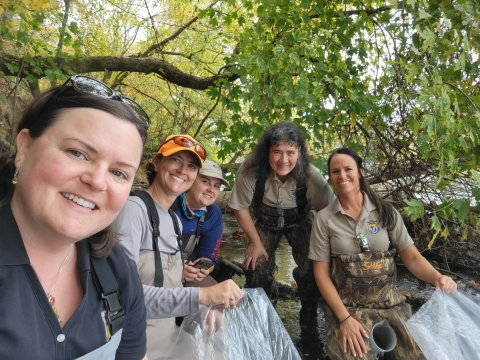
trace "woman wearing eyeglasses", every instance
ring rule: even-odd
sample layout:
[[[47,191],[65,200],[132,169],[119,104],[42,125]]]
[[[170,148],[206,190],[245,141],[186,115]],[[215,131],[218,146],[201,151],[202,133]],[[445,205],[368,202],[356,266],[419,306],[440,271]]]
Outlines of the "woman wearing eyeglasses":
[[[145,310],[141,285],[135,268],[122,249],[116,245],[116,235],[110,225],[126,201],[142,156],[142,148],[146,138],[148,115],[132,100],[122,97],[99,81],[83,76],[72,76],[62,87],[49,90],[33,101],[20,119],[16,141],[17,149],[13,156],[3,156],[0,162],[0,359],[142,359],[146,354]]]
[[[169,346],[173,341],[173,335],[176,330],[175,317],[188,315],[199,310],[199,304],[210,306],[219,305],[225,307],[234,306],[243,295],[240,289],[231,279],[210,287],[198,288],[194,287],[182,288],[184,261],[181,250],[182,224],[177,215],[170,209],[176,198],[190,188],[195,180],[206,158],[206,151],[196,140],[188,135],[171,135],[163,142],[147,167],[147,176],[150,185],[144,194],[133,193],[115,221],[116,230],[121,234],[121,244],[126,250],[128,255],[136,264],[144,290],[145,303],[147,308],[147,353],[150,360],[163,359]]]

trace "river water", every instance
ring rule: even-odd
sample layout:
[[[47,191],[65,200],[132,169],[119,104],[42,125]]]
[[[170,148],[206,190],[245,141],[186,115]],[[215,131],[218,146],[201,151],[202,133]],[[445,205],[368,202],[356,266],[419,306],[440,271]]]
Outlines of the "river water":
[[[300,337],[300,330],[298,318],[300,303],[297,298],[288,298],[288,296],[279,300],[276,307],[277,312],[303,359],[328,359],[321,345],[306,341]],[[244,259],[245,248],[243,232],[233,215],[228,214],[224,214],[224,236],[220,251],[220,256],[234,263],[242,263]],[[423,299],[428,299],[435,290],[433,286],[417,279],[412,275],[405,268],[398,267],[397,286],[400,293],[405,293],[412,298],[412,307],[415,312],[423,302]],[[286,239],[282,239],[279,247],[276,253],[276,262],[278,269],[276,276],[277,281],[290,285],[295,282],[292,276],[292,271],[296,266],[291,255],[291,249]],[[318,329],[321,340],[325,339],[325,324],[322,309],[318,310]],[[232,278],[241,288],[245,283],[245,278],[236,275]]]

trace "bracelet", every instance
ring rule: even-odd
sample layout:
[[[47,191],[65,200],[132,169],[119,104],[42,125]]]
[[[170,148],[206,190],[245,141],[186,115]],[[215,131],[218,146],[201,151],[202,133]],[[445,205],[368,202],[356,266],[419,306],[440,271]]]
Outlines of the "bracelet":
[[[351,314],[348,316],[343,320],[338,323],[341,324],[351,317],[352,315]]]

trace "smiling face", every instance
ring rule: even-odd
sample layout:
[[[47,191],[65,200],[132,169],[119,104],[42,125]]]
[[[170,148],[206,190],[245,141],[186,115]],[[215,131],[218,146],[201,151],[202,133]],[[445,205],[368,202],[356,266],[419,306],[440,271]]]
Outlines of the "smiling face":
[[[299,156],[299,150],[297,146],[293,144],[288,144],[283,142],[276,145],[272,145],[269,150],[269,163],[272,169],[276,174],[279,179],[284,182],[287,180],[290,173],[295,167]]]
[[[186,195],[188,205],[194,210],[211,205],[216,201],[220,193],[222,183],[220,179],[203,175],[200,174],[197,178],[192,186]]]
[[[35,238],[52,241],[56,239],[77,241],[94,234],[108,226],[115,218],[124,204],[129,193],[142,153],[142,143],[140,135],[134,125],[107,112],[89,108],[74,108],[63,111],[56,122],[45,130],[40,137],[33,139],[25,128],[17,136],[17,149],[16,164],[19,171],[18,180],[11,203],[12,209],[24,239]]]
[[[360,185],[359,180],[361,176],[357,165],[355,161],[351,156],[344,154],[335,154],[331,159],[329,168],[330,178],[335,190],[339,195],[342,194],[356,193],[360,191]],[[360,169],[361,173],[363,174],[363,169]]]
[[[179,151],[167,157],[163,157],[160,159],[155,155],[152,160],[157,172],[152,185],[159,194],[163,194],[175,198],[182,193],[190,189],[197,176],[199,170],[198,159],[190,151]]]

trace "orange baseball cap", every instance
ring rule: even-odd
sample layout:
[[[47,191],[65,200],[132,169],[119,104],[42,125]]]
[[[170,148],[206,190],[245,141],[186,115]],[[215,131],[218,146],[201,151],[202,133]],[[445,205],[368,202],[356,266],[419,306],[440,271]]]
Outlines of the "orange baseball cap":
[[[177,134],[175,135],[169,135],[165,140],[160,146],[157,154],[161,154],[166,157],[171,155],[180,151],[189,151],[197,156],[202,167],[206,157],[207,153],[204,147],[197,142],[194,138],[189,135],[185,134]]]

